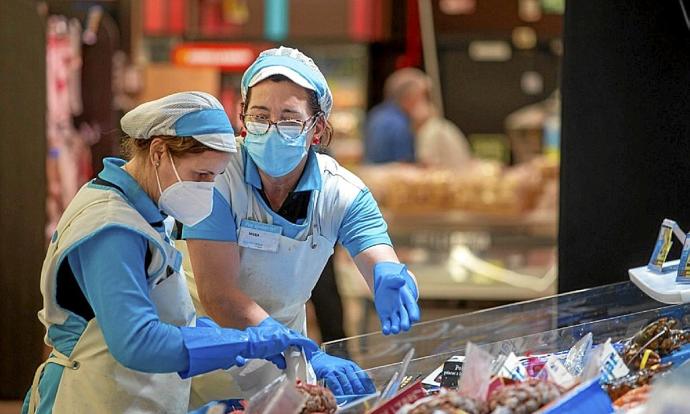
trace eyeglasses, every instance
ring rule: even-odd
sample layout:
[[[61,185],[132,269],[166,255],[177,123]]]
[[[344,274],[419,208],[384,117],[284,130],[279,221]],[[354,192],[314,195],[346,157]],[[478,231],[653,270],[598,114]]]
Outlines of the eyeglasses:
[[[247,132],[256,135],[262,135],[267,134],[272,124],[274,125],[279,134],[288,140],[295,140],[304,132],[309,130],[316,124],[316,120],[323,112],[318,112],[305,120],[281,120],[274,122],[262,115],[241,114],[240,117],[243,122]]]

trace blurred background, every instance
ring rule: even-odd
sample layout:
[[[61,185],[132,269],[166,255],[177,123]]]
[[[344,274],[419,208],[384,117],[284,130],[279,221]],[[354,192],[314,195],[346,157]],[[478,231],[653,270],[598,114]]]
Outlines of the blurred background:
[[[322,149],[361,177],[370,188],[385,215],[396,250],[418,278],[425,320],[624,279],[626,268],[646,262],[658,225],[666,214],[682,219],[687,194],[679,194],[677,181],[667,177],[685,166],[688,98],[688,31],[676,2],[624,1],[504,0],[3,0],[0,4],[0,196],[0,287],[3,291],[0,378],[0,399],[21,399],[43,354],[42,329],[35,315],[42,303],[37,281],[48,238],[73,195],[101,169],[104,156],[121,156],[119,118],[139,103],[177,91],[200,90],[218,96],[239,131],[239,83],[243,72],[263,49],[281,45],[297,47],[315,60],[332,88],[335,104],[330,120],[336,130],[332,144]],[[310,311],[310,336],[323,341],[379,330],[369,291],[344,249],[337,249],[314,293]],[[392,146],[381,139],[391,107],[407,122],[409,133]],[[418,81],[416,94],[399,85]],[[420,72],[399,71],[416,67]]]

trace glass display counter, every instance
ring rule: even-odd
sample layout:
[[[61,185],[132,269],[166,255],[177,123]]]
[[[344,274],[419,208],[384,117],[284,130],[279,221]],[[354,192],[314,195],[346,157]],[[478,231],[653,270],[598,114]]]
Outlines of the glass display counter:
[[[363,369],[372,370],[373,377],[377,380],[385,377],[388,369],[401,361],[409,349],[415,348],[415,356],[411,369],[427,373],[436,368],[445,358],[462,352],[468,341],[491,347],[509,346],[516,352],[546,352],[566,349],[583,334],[592,331],[597,341],[605,341],[609,336],[616,340],[638,329],[648,321],[665,312],[680,312],[684,317],[687,307],[667,305],[650,298],[629,281],[494,308],[417,324],[409,332],[397,335],[383,336],[380,332],[353,337],[323,344],[323,349],[330,354],[346,356],[358,363]]]
[[[628,339],[646,325],[664,316],[677,318],[680,323],[679,328],[686,329],[690,328],[690,304],[682,305],[667,305],[657,308],[556,329],[490,342],[483,343],[479,346],[495,356],[502,354],[506,355],[512,352],[518,355],[539,355],[566,352],[588,333],[592,333],[594,345],[605,343],[610,338],[614,343]],[[406,374],[413,381],[427,376],[454,355],[464,355],[466,345],[461,345],[458,349],[415,357],[409,364]],[[366,370],[378,389],[384,386],[395,372],[399,370],[402,363],[398,362],[370,368]]]
[[[556,262],[556,245],[557,223],[555,213],[533,212],[529,214],[509,216],[501,215],[481,215],[459,211],[427,213],[421,211],[405,213],[384,211],[391,238],[401,261],[406,264],[417,277],[422,299],[481,300],[495,300],[506,301],[525,300],[554,294],[556,290],[557,271]],[[356,268],[345,252],[341,251],[336,256],[335,264],[341,292],[347,298],[368,299],[370,295],[367,287]]]

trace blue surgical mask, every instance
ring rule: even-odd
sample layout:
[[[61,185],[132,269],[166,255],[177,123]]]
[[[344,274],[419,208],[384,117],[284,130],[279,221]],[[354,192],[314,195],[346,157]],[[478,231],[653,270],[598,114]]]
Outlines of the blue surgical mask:
[[[272,177],[280,177],[286,175],[295,169],[307,153],[306,146],[307,131],[303,132],[300,136],[292,140],[288,141],[273,127],[264,135],[247,134],[244,143],[249,155],[260,169]]]

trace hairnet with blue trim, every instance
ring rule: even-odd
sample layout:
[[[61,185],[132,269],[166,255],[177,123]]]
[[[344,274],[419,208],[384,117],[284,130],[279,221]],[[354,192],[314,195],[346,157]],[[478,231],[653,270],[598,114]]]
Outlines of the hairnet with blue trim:
[[[129,136],[136,139],[149,139],[155,136],[193,137],[198,141],[212,149],[225,152],[236,152],[236,143],[233,129],[223,107],[217,99],[208,93],[192,91],[172,94],[159,99],[141,104],[124,115],[120,122],[122,130]]]
[[[245,72],[242,78],[241,85],[242,98],[246,100],[248,89],[268,77],[279,74],[285,76],[297,84],[316,93],[321,110],[325,113],[326,119],[330,114],[333,104],[332,94],[324,76],[311,58],[296,49],[281,46],[280,48],[274,48],[263,51],[255,61]]]

